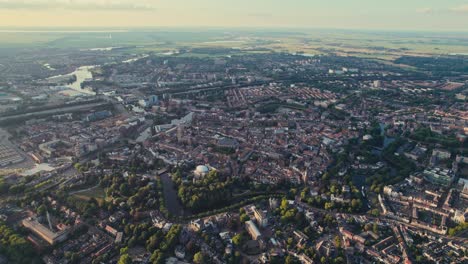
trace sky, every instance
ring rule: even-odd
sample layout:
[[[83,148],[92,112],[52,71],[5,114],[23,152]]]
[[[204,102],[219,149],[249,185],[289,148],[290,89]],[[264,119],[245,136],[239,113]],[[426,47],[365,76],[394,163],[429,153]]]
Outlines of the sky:
[[[303,28],[320,28],[402,30],[451,31],[468,31],[468,0],[0,0],[0,27],[6,28],[21,27],[121,27],[125,28],[136,27],[204,27]]]

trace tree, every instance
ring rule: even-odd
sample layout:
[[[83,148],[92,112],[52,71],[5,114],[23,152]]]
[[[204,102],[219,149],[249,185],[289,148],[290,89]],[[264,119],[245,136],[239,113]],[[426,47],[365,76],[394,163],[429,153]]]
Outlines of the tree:
[[[335,236],[334,241],[336,247],[339,248],[341,247],[341,240],[339,236],[337,236],[339,235]]]
[[[80,163],[76,163],[75,165],[74,163],[74,167],[77,171],[81,172],[82,168],[82,165]]]
[[[285,199],[284,198],[281,202],[280,210],[281,208],[281,210],[285,210],[287,209],[289,205],[287,200]]]
[[[131,264],[132,262],[128,254],[125,254],[121,255],[119,260],[118,263],[119,264]]]
[[[42,205],[37,208],[37,214],[40,215],[45,215],[46,211],[47,210],[45,205],[42,204]]]
[[[7,258],[11,260],[11,263],[18,263],[22,264],[31,263],[37,263],[33,260],[37,257],[36,256],[31,244],[25,239],[8,227],[4,222],[0,221],[0,255],[4,254]]]
[[[242,223],[246,223],[245,222],[250,220],[250,218],[247,214],[243,214],[241,215],[240,216],[240,220]]]
[[[286,242],[288,246],[288,247],[292,247],[293,246],[294,240],[292,237],[289,237]]]
[[[120,255],[123,255],[128,254],[128,247],[124,247],[120,249]]]
[[[128,184],[125,183],[119,186],[121,187],[119,188],[120,192],[123,196],[128,196],[130,192]]]
[[[285,260],[285,263],[288,264],[293,264],[300,263],[293,257],[294,256],[288,255]]]
[[[308,194],[310,190],[307,186],[306,188],[303,189],[300,195],[301,199],[301,200],[305,200],[306,199]]]
[[[338,264],[345,263],[346,263],[343,257],[341,256],[339,256],[334,259],[334,263]]]
[[[377,217],[381,214],[380,213],[378,209],[373,209],[372,211],[371,209],[371,213],[370,211],[371,215],[372,215],[376,217]]]
[[[227,227],[232,230],[233,229],[237,229],[238,225],[238,221],[236,219],[230,218],[229,220],[228,218]]]
[[[245,239],[242,233],[238,233],[240,234],[235,235],[232,239],[233,244],[237,246],[241,245]]]
[[[355,211],[360,209],[361,207],[361,201],[357,199],[352,199],[351,204],[353,210],[355,210]]]
[[[162,264],[164,261],[164,254],[159,250],[155,250],[151,256],[151,258],[150,259],[153,264]]]
[[[198,252],[194,255],[193,261],[197,264],[201,264],[206,263],[205,258],[202,252]]]
[[[321,263],[324,264],[328,261],[326,259],[323,255],[320,260]]]

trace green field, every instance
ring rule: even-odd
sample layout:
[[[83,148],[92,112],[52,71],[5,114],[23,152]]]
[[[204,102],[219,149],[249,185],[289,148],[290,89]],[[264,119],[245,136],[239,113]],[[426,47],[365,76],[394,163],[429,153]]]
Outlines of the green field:
[[[247,30],[225,29],[221,30],[197,29],[132,29],[134,30],[122,31],[102,30],[98,32],[66,32],[62,31],[48,32],[12,32],[0,31],[0,48],[31,48],[35,47],[44,48],[57,48],[84,49],[114,47],[128,47],[124,52],[145,53],[152,52],[156,53],[179,49],[206,48],[234,48],[243,50],[237,54],[259,53],[268,52],[259,50],[249,51],[244,49],[266,49],[279,52],[302,52],[310,55],[333,53],[346,56],[355,56],[391,60],[403,55],[417,56],[440,55],[446,55],[452,53],[468,53],[468,37],[461,33],[432,33],[410,32],[379,32],[332,30],[281,30],[277,31],[269,30]],[[192,56],[203,56],[203,54],[196,54]]]
[[[100,188],[101,187],[97,187],[83,192],[76,193],[72,196],[76,196],[75,197],[86,201],[92,198],[96,199],[99,203],[101,203],[106,199],[106,195],[104,189]]]

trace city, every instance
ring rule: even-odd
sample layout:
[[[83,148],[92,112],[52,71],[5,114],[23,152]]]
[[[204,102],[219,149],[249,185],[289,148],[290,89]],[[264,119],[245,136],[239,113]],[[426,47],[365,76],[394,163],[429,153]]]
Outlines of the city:
[[[125,30],[104,29],[74,32],[56,29],[32,30],[0,30],[0,264],[13,263],[174,263],[464,263],[468,262],[468,37],[454,32],[421,33],[393,32],[387,37],[364,31],[354,31],[223,29],[175,30],[146,28]],[[127,6],[124,1],[113,11],[149,9],[149,5]],[[101,8],[101,2],[85,3],[92,8]],[[73,3],[58,3],[66,12]],[[0,10],[11,8],[0,1]]]

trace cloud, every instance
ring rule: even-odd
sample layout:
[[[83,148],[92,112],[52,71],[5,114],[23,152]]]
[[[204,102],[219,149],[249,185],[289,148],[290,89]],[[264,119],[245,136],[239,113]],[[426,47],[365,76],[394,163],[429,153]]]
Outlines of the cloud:
[[[450,8],[450,11],[460,13],[468,13],[468,4],[464,4],[466,5],[461,5],[456,7]]]
[[[145,10],[149,11],[157,9],[153,1],[149,0],[0,0],[0,9],[58,9],[81,10],[95,10],[97,9],[101,11],[138,10],[144,11]]]
[[[434,9],[429,7],[423,7],[425,8],[420,8],[416,10],[417,13],[424,14],[429,14],[434,12]]]

